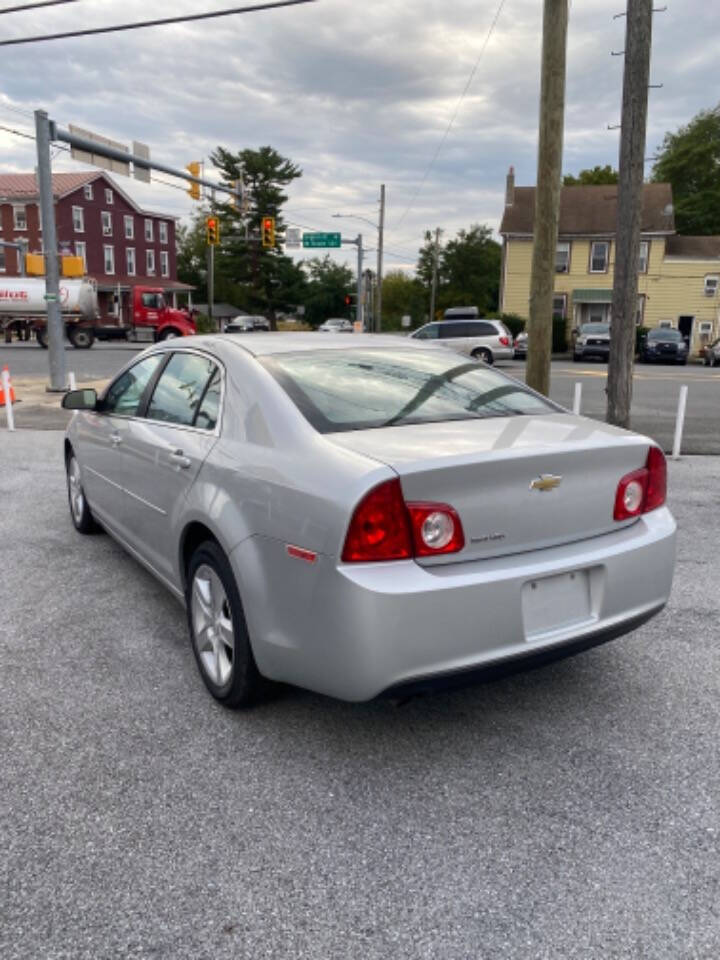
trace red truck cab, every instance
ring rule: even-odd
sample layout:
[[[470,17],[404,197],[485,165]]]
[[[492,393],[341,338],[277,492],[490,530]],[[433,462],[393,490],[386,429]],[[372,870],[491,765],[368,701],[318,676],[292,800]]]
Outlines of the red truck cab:
[[[135,286],[132,291],[132,328],[136,334],[145,333],[145,337],[138,336],[137,339],[149,339],[162,340],[182,336],[195,335],[196,328],[188,312],[169,307],[165,301],[162,289],[148,286]],[[151,331],[153,336],[147,336]]]

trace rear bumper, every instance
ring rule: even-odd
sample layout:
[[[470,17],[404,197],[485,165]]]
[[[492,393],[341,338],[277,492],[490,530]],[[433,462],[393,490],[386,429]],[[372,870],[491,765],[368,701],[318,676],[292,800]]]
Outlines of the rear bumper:
[[[266,607],[247,610],[253,647],[262,674],[346,700],[362,701],[412,685],[425,688],[454,677],[466,680],[468,671],[508,671],[562,656],[626,633],[658,612],[669,598],[674,568],[676,525],[667,508],[658,509],[619,531],[573,544],[506,557],[423,568],[413,561],[340,566],[332,557],[320,557],[317,563],[300,570],[289,589],[269,597]],[[552,576],[564,583],[563,575],[574,574],[589,585],[590,603],[586,613],[568,616],[562,593],[552,602],[557,608],[557,621],[529,626],[527,597],[530,586]],[[248,569],[242,558],[234,555],[233,561]],[[255,564],[263,558],[247,556],[246,561]],[[258,550],[246,542],[239,550]]]

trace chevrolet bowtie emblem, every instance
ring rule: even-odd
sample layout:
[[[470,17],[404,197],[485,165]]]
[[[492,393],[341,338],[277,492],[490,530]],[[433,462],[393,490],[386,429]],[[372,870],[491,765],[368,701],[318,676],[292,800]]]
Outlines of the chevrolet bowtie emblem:
[[[541,492],[546,492],[554,489],[559,486],[563,477],[549,474],[545,474],[531,481],[530,486],[530,490],[537,490]]]

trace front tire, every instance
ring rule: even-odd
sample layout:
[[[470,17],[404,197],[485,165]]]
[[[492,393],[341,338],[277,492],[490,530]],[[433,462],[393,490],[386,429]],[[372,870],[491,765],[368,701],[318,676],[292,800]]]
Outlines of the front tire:
[[[75,529],[82,534],[90,534],[96,532],[98,528],[87,502],[82,485],[80,468],[74,453],[70,453],[66,463],[66,467],[68,494],[71,518]]]
[[[187,574],[186,601],[189,628],[194,654],[204,683],[214,698],[228,708],[238,708],[248,706],[257,701],[263,692],[264,682],[258,671],[251,647],[241,600],[229,561],[217,543],[213,541],[206,541],[197,548],[191,558]]]
[[[181,336],[180,332],[172,328],[170,328],[163,331],[158,337],[158,341],[163,341],[177,338]]]

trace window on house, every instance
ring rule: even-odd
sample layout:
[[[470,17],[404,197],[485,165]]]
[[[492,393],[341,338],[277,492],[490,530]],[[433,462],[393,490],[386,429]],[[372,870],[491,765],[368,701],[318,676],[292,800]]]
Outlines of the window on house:
[[[112,236],[113,231],[112,228],[112,217],[111,213],[106,211],[101,211],[102,232],[103,236]]]
[[[6,273],[6,255],[4,247],[0,247],[0,273]]]
[[[144,223],[145,231],[145,240],[152,242],[154,238],[153,225],[153,221],[150,219],[145,219]]]
[[[84,271],[87,272],[87,250],[85,242],[75,242],[74,247],[76,256],[82,258]]]
[[[112,189],[106,188],[105,191],[105,201],[107,205],[113,205],[114,201],[114,197]]]
[[[569,273],[570,257],[570,242],[558,242],[556,249],[555,270],[559,273]]]
[[[649,257],[649,241],[641,241],[639,247],[638,270],[639,273],[647,273]]]
[[[604,273],[608,271],[609,250],[610,244],[606,241],[594,241],[591,246],[590,269],[590,273]]]
[[[168,230],[167,223],[163,221],[159,221],[159,239],[162,244],[167,244],[168,240]]]
[[[146,276],[155,276],[155,254],[154,250],[146,250]]]
[[[169,277],[169,255],[167,251],[160,251],[160,257],[161,277]]]
[[[86,200],[93,201],[93,185],[90,183],[84,185],[84,197]]]
[[[73,226],[74,232],[84,232],[84,209],[79,206],[73,206],[72,209]]]
[[[129,215],[124,215],[124,234],[126,239],[134,239],[134,220],[133,216]]]
[[[566,295],[557,295],[553,297],[552,306],[552,313],[553,319],[557,318],[562,319],[566,319],[566,307],[567,299]]]
[[[636,315],[636,326],[643,326],[645,303],[645,295],[638,295],[638,301]]]
[[[136,263],[135,248],[126,248],[126,270],[128,276],[136,276]]]
[[[716,275],[707,275],[704,279],[704,292],[706,296],[715,296],[718,290],[720,278]]]
[[[103,249],[104,253],[104,270],[105,274],[111,275],[115,273],[114,246],[112,245],[104,245]]]
[[[14,205],[13,207],[14,229],[18,231],[23,231],[27,230],[27,220],[26,207],[23,205]]]

